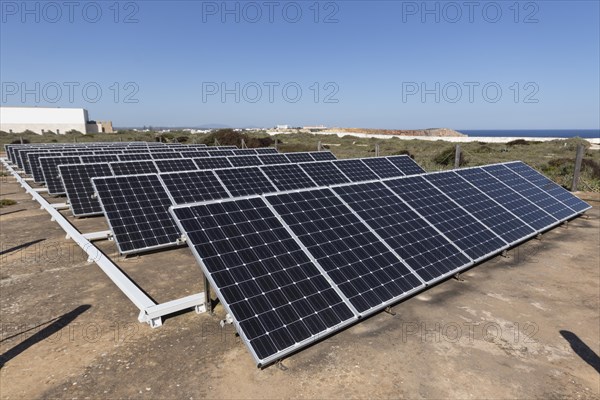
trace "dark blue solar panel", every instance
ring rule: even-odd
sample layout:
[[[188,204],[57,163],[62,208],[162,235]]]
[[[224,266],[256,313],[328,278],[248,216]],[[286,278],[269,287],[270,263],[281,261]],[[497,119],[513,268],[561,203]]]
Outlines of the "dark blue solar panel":
[[[348,183],[351,181],[331,162],[326,161],[324,162],[303,163],[299,166],[320,186],[325,186],[344,183]]]
[[[381,157],[377,157],[373,158],[365,158],[361,160],[376,174],[381,178],[390,178],[404,176],[405,174],[399,169],[390,161],[385,158]]]
[[[308,188],[317,186],[315,182],[296,164],[290,164],[286,165],[282,165],[264,166],[260,168],[276,186],[278,190],[282,191],[289,190]]]
[[[486,171],[504,183],[512,189],[521,194],[554,217],[559,220],[564,220],[569,218],[575,214],[574,210],[566,206],[555,198],[531,183],[524,178],[503,165],[492,165],[494,166],[481,167]]]
[[[470,213],[481,222],[509,243],[516,242],[537,232],[520,219],[462,178],[453,171],[435,174],[429,174],[424,177],[426,179]]]
[[[159,175],[165,186],[176,204],[182,204],[230,197],[229,194],[218,180],[212,171],[194,171],[192,172],[181,172],[162,174]]]
[[[168,209],[172,202],[166,190],[161,183],[157,175],[138,175],[134,176],[120,176],[105,178],[94,178],[93,183],[99,199],[119,250],[123,254],[132,253],[175,245],[181,235]]]
[[[154,160],[155,164],[159,172],[185,171],[196,170],[198,169],[197,166],[192,159],[185,159],[181,158],[179,159],[174,159]]]
[[[404,296],[422,285],[418,278],[366,227],[329,189],[315,189],[315,190],[267,196],[267,200],[273,207],[355,308],[362,313],[368,313]]]
[[[40,157],[40,166],[42,170],[44,178],[44,181],[48,189],[48,193],[52,195],[57,195],[65,193],[63,185],[59,173],[58,166],[65,164],[79,164],[81,159],[77,156],[62,156],[58,157]]]
[[[138,161],[130,161],[124,162],[110,163],[111,168],[113,171],[114,175],[133,175],[149,173],[154,173],[158,172],[158,171],[153,161],[147,160],[142,160]]]
[[[429,282],[456,272],[466,266],[471,265],[471,260],[401,200],[388,188],[379,182],[356,185],[347,185],[334,188],[335,192],[393,249],[399,254],[402,258],[424,281]]]
[[[353,159],[347,160],[337,160],[332,163],[339,169],[353,182],[358,182],[378,179],[378,176],[365,164],[361,160]]]
[[[592,207],[565,189],[522,162],[507,163],[505,165],[516,173],[520,175],[539,188],[552,196],[577,212],[582,212]]]
[[[386,181],[387,185],[422,216],[452,241],[470,257],[475,260],[497,251],[506,246],[505,242],[461,208],[454,203],[424,179],[418,176]]]
[[[223,168],[228,168],[233,166],[229,161],[227,157],[213,157],[209,158],[201,158],[193,159],[199,170],[209,170]]]
[[[259,165],[263,165],[258,156],[254,155],[255,156],[239,156],[231,157],[230,156],[229,161],[234,167],[255,166]]]
[[[285,155],[292,163],[311,162],[315,161],[313,157],[308,153],[286,153]]]
[[[557,222],[556,219],[528,200],[480,168],[459,169],[454,172],[475,186],[504,207],[509,210],[535,229],[541,231]]]
[[[258,156],[264,165],[281,164],[285,164],[290,163],[290,162],[287,157],[283,154],[262,154]]]
[[[94,188],[91,179],[97,177],[112,176],[112,171],[107,163],[92,163],[88,164],[63,165],[59,166],[59,171],[73,215],[78,217],[102,214],[102,208],[97,198],[94,197]]]
[[[219,170],[215,171],[217,175],[231,194],[234,197],[266,193],[278,191],[276,189],[258,167],[248,167],[246,168],[236,168]]]
[[[385,157],[406,175],[412,175],[419,174],[427,172],[417,164],[413,159],[408,156],[391,156],[389,157]]]
[[[201,263],[204,272],[217,292],[219,298],[234,319],[238,331],[248,346],[258,364],[266,363],[322,337],[329,331],[355,319],[354,314],[268,207],[263,200],[256,198],[214,204],[174,207],[171,211],[183,231],[187,235],[188,243]]]
[[[316,161],[329,161],[336,160],[336,157],[329,151],[320,151],[318,152],[311,152],[310,154],[314,159]]]
[[[125,161],[144,160],[152,160],[152,155],[149,153],[126,153],[118,155],[119,161]]]

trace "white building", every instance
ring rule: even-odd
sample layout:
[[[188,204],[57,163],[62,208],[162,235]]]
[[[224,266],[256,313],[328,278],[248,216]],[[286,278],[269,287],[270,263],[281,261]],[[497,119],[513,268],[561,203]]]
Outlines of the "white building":
[[[83,133],[112,132],[112,123],[108,121],[95,122],[88,119],[88,111],[82,108],[60,108],[38,107],[0,107],[0,130],[10,133],[21,133],[27,130],[40,134],[51,132],[57,134],[64,134],[73,130]]]

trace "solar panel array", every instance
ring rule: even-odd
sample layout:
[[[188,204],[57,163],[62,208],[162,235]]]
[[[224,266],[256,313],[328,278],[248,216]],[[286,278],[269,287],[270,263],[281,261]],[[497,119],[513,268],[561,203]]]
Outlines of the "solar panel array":
[[[421,290],[587,210],[590,206],[550,183],[541,175],[521,162],[513,162],[482,167],[413,176],[385,178],[363,183],[344,183],[327,188],[319,187],[241,198],[213,200],[172,206],[170,211],[197,259],[258,365],[265,365]],[[369,163],[384,173],[389,166],[379,161]],[[350,170],[357,171],[348,163],[343,164]]]

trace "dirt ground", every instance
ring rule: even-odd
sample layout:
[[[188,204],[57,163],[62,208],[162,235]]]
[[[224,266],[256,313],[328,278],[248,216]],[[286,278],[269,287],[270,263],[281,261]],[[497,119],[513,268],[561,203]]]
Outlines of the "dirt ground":
[[[217,307],[215,316],[185,312],[167,319],[157,330],[137,322],[138,310],[95,264],[87,264],[85,255],[73,242],[65,239],[63,230],[10,178],[1,177],[0,198],[17,200],[17,204],[0,209],[0,395],[1,399],[60,398],[501,398],[600,398],[600,199],[598,195],[582,194],[595,207],[584,216],[511,250],[507,257],[496,257],[462,274],[463,281],[452,279],[393,307],[394,315],[382,312],[285,359],[282,364],[258,370],[245,346],[235,335],[231,326],[221,329],[218,321],[224,317],[222,307]],[[143,289],[160,302],[200,292],[203,288],[201,272],[187,247],[126,259],[118,258],[113,242],[98,243]],[[84,232],[107,229],[103,218],[74,220],[74,224]]]

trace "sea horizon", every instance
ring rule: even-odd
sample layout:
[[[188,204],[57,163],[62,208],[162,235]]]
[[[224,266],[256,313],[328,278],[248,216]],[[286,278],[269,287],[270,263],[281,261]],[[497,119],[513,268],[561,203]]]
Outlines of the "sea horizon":
[[[496,130],[492,129],[484,130],[465,130],[457,129],[457,131],[465,134],[471,137],[545,137],[568,138],[574,137],[589,138],[600,138],[600,129],[532,129],[528,130],[524,129],[504,130]]]

